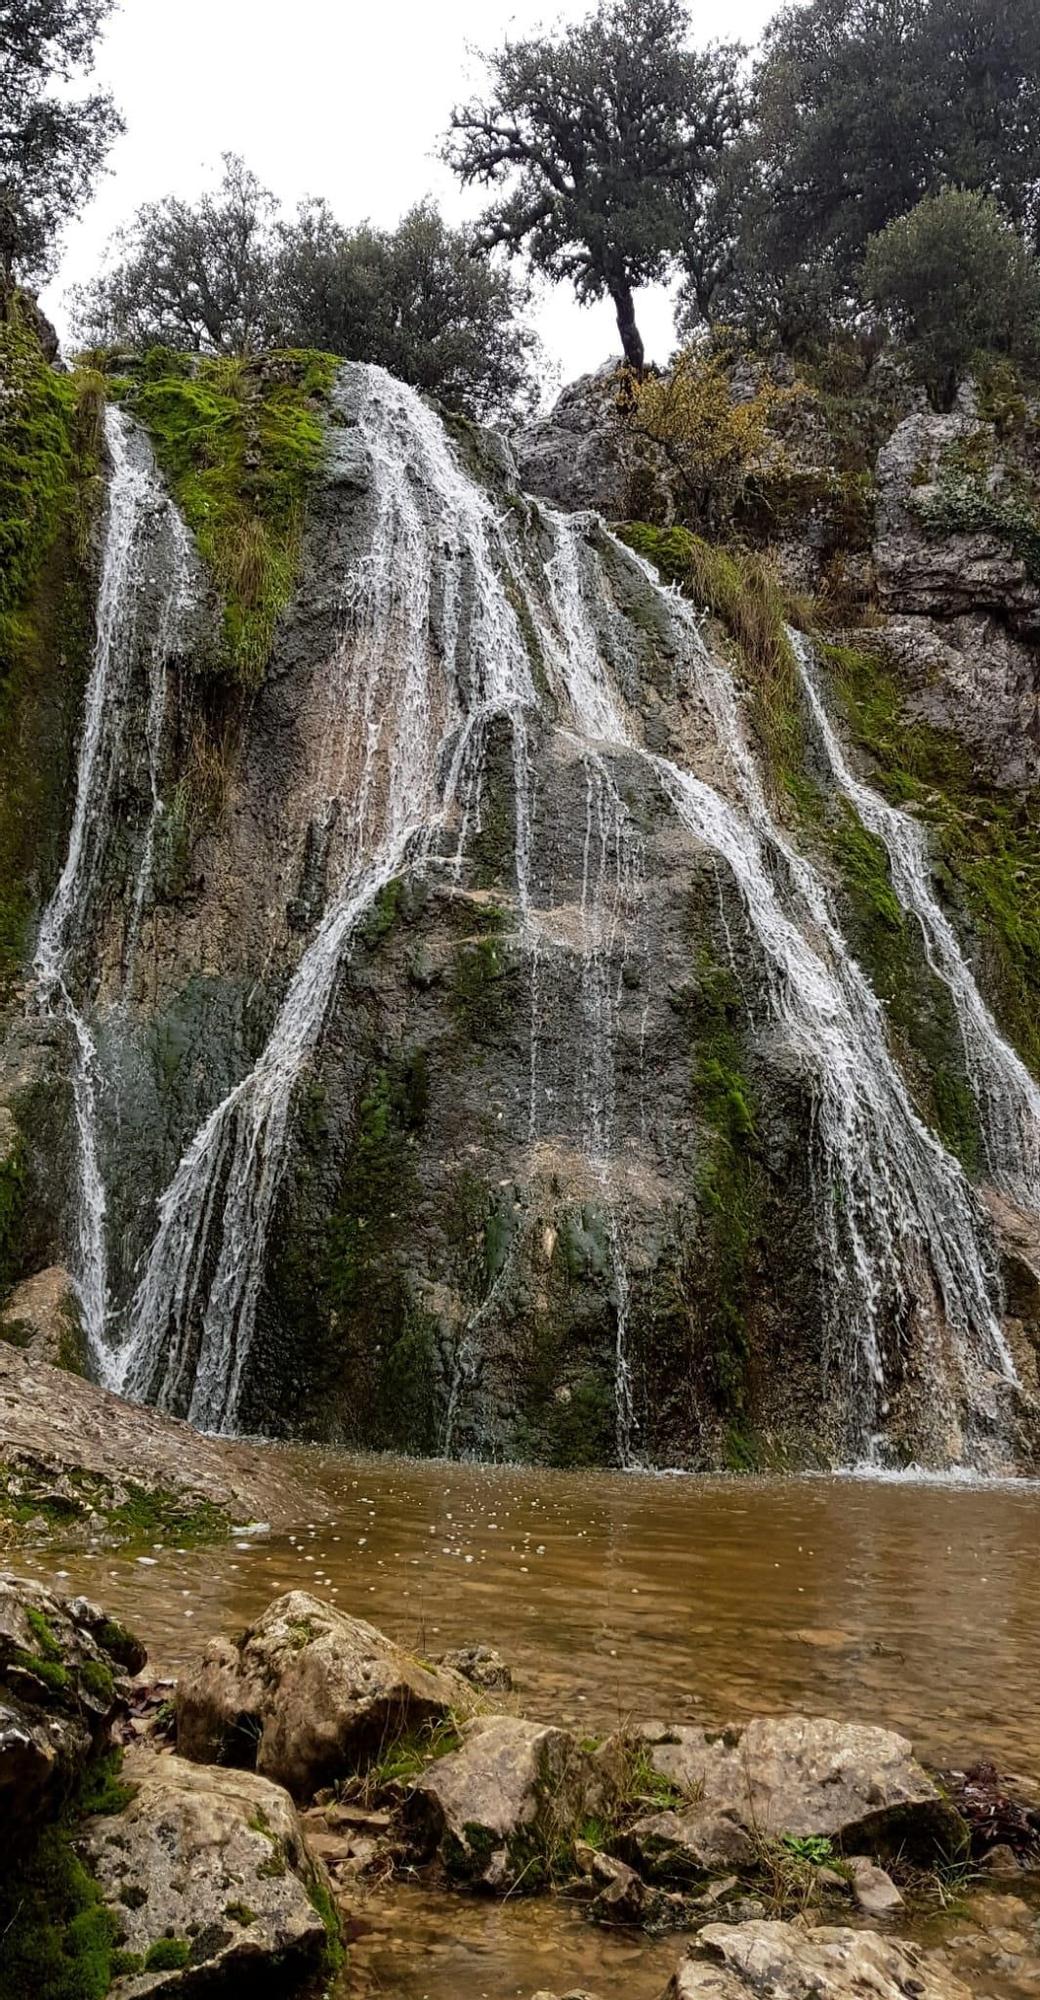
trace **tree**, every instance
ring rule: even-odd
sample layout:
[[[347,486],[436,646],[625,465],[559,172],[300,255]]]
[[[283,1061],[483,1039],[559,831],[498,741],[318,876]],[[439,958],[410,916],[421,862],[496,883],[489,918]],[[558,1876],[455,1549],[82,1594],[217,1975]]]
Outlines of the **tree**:
[[[601,0],[594,14],[558,35],[511,42],[488,58],[489,95],[454,109],[445,155],[463,182],[503,190],[482,221],[482,243],[525,253],[532,268],[555,280],[570,279],[580,300],[611,297],[626,360],[641,372],[645,355],[635,316],[633,291],[665,274],[686,236],[696,231],[709,184],[742,117],[741,49],[734,45],[695,51],[685,45],[690,23],[682,0]]]
[[[185,351],[248,353],[263,342],[268,332],[271,309],[271,271],[275,256],[276,201],[237,155],[224,154],[221,186],[192,205],[172,197],[143,206],[133,222],[114,239],[115,263],[92,284],[75,292],[73,300],[77,329],[85,344],[167,345]]]
[[[949,190],[925,199],[907,215],[892,222],[869,244],[863,272],[863,291],[884,316],[894,333],[908,344],[913,369],[938,404],[948,407],[967,368],[981,354],[1002,354],[1034,366],[1040,357],[1040,262],[991,197],[964,190]]]
[[[780,302],[818,291],[822,271],[838,312],[856,303],[862,259],[869,239],[928,195],[954,183],[992,195],[1021,227],[1036,230],[1040,205],[1040,11],[1033,0],[810,0],[808,5],[787,5],[770,24],[754,79],[749,200],[731,211],[737,297],[771,296]]]
[[[348,232],[340,229],[323,203],[307,205],[294,224],[283,226],[275,280],[280,337],[292,344],[320,347],[352,359],[378,362],[399,378],[475,417],[496,416],[528,399],[533,386],[529,364],[536,339],[519,317],[527,296],[508,272],[477,253],[468,232],[450,228],[430,202],[415,206],[394,231],[380,231],[367,224]]]
[[[124,126],[109,94],[98,92],[78,100],[51,93],[51,85],[63,85],[91,66],[99,33],[114,0],[0,0],[0,259],[4,290],[9,290],[15,273],[28,280],[45,276],[60,229],[90,195],[110,145]]]

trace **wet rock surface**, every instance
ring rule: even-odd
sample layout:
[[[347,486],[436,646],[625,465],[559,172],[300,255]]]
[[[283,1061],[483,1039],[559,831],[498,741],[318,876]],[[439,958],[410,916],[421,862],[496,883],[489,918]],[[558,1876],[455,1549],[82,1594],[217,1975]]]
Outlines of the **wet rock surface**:
[[[0,1574],[0,1847],[7,1856],[59,1807],[85,1769],[89,1759],[107,1744],[112,1723],[127,1703],[127,1674],[137,1672],[145,1661],[144,1647],[90,1602],[58,1597],[30,1581]]]
[[[82,1841],[83,1852],[123,1936],[123,1963],[137,1961],[117,1978],[113,1992],[130,2000],[139,1995],[206,1992],[240,1994],[276,1965],[287,1990],[321,1962],[329,1938],[319,1906],[328,1890],[321,1865],[308,1854],[295,1808],[285,1791],[254,1774],[206,1768],[141,1748],[127,1757],[122,1774],[135,1793],[121,1813],[89,1822]]]
[[[609,1777],[568,1731],[510,1716],[478,1717],[466,1727],[460,1748],[432,1765],[417,1782],[408,1805],[409,1823],[421,1847],[437,1853],[452,1878],[504,1891],[522,1882],[531,1889],[551,1878],[554,1852],[568,1848],[584,1821],[603,1813],[613,1792]]]
[[[794,1923],[764,1921],[732,1926],[715,1925],[704,1928],[691,1955],[682,1962],[669,1989],[668,2000],[748,2000],[854,2000],[868,1994],[875,2000],[972,2000],[971,1990],[941,1965],[918,1950],[870,1932],[829,1926],[803,1927]]]
[[[704,1867],[725,1866],[747,1858],[748,1843],[761,1836],[825,1837],[853,1850],[862,1844],[881,1851],[891,1847],[928,1856],[957,1852],[964,1842],[964,1823],[917,1762],[910,1741],[882,1728],[796,1716],[762,1719],[718,1733],[690,1727],[649,1727],[641,1734],[655,1771],[692,1804],[643,1823],[631,1837],[645,1843],[649,1855],[673,1846]]]
[[[0,1541],[94,1534],[127,1541],[134,1527],[151,1517],[158,1526],[165,1508],[188,1534],[225,1535],[229,1526],[298,1516],[304,1500],[298,1483],[282,1473],[276,1457],[248,1445],[203,1437],[183,1423],[126,1401],[37,1357],[0,1342]]]
[[[473,1689],[451,1670],[425,1666],[372,1627],[298,1590],[275,1601],[237,1642],[213,1639],[198,1664],[181,1678],[177,1699],[177,1743],[180,1754],[200,1762],[221,1762],[249,1767],[285,1786],[297,1799],[306,1800],[321,1786],[366,1768],[387,1745],[473,1707]]]

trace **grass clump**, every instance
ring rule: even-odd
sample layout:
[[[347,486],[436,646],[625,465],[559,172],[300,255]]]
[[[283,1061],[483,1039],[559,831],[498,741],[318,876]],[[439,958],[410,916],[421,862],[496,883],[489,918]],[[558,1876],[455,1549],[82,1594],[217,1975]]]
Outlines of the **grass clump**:
[[[800,621],[804,609],[789,598],[766,554],[737,546],[714,547],[681,527],[662,529],[631,522],[619,529],[620,536],[639,554],[654,564],[665,581],[675,584],[695,605],[705,608],[721,624],[732,641],[750,690],[752,721],[765,753],[774,787],[803,808],[808,798],[805,776],[806,734],[796,662],[786,626]]]
[[[186,358],[155,349],[118,388],[123,400],[149,432],[157,457],[225,604],[219,670],[233,682],[254,687],[263,677],[278,617],[289,601],[297,575],[306,498],[323,460],[323,417],[337,364],[334,357],[300,350],[255,357]]]

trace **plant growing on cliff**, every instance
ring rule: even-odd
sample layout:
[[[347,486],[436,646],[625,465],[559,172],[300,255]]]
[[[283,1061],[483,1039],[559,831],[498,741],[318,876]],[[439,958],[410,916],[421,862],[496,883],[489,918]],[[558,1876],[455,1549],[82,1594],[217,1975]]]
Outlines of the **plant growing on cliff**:
[[[890,223],[867,247],[862,288],[898,338],[907,343],[911,367],[938,407],[949,408],[960,380],[978,355],[1002,354],[1030,366],[1040,360],[1040,263],[992,198],[963,190],[950,189],[921,201],[910,213]]]
[[[795,392],[764,379],[746,398],[735,397],[732,380],[733,352],[722,346],[704,350],[689,347],[680,353],[666,374],[630,379],[623,402],[630,428],[660,447],[683,481],[697,522],[714,533],[727,524],[752,473],[768,462],[778,470],[785,456],[769,429],[777,407]]]
[[[722,44],[695,51],[688,46],[689,18],[682,0],[601,0],[594,13],[560,33],[509,42],[487,58],[489,91],[454,110],[445,155],[463,183],[502,190],[483,218],[482,243],[526,254],[531,267],[555,280],[570,280],[582,302],[608,296],[614,305],[626,362],[639,373],[645,354],[635,315],[634,290],[663,276],[700,221],[705,192],[743,115],[740,47]]]
[[[25,280],[45,273],[59,230],[90,195],[111,143],[124,127],[110,95],[99,91],[76,99],[66,86],[91,67],[97,40],[114,0],[2,0],[0,7],[0,268],[3,292],[9,292],[15,270]]]

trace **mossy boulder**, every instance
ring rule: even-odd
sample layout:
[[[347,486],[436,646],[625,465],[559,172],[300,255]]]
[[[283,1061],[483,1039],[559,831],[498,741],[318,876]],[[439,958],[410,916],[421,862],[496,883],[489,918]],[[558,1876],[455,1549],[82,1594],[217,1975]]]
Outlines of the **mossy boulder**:
[[[299,1590],[275,1600],[237,1641],[212,1639],[201,1658],[181,1677],[177,1694],[177,1749],[189,1759],[252,1767],[286,1787],[296,1799],[307,1800],[322,1786],[367,1769],[399,1738],[473,1709],[477,1697],[462,1676],[418,1661],[371,1626]]]
[[[56,1812],[82,1776],[90,1760],[107,1747],[113,1722],[126,1703],[126,1674],[138,1671],[146,1659],[144,1648],[85,1599],[66,1600],[33,1582],[4,1573],[0,1578],[0,1847],[13,1849],[47,1817]]]
[[[213,1770],[140,1748],[123,1767],[134,1794],[119,1814],[90,1820],[79,1844],[121,1940],[113,1992],[116,1996],[246,1992],[276,1967],[280,1994],[339,1955],[339,1930],[324,1869],[308,1852],[295,1808],[284,1790],[250,1773]]]
[[[414,1786],[406,1811],[419,1850],[437,1854],[448,1873],[458,1880],[497,1891],[543,1889],[570,1871],[575,1841],[592,1821],[601,1821],[615,1797],[611,1773],[565,1729],[512,1716],[477,1717],[465,1728],[460,1748],[432,1764]]]

